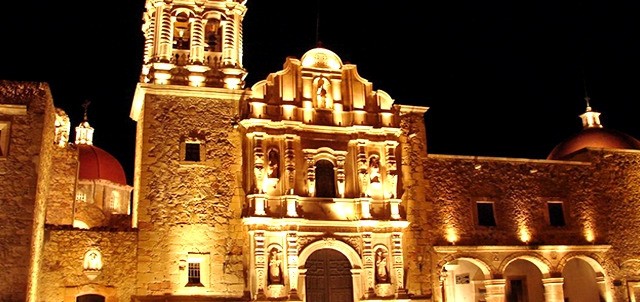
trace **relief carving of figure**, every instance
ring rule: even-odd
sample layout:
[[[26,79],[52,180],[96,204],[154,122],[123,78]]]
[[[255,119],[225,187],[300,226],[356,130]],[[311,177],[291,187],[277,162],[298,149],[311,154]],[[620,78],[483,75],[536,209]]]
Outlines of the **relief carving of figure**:
[[[95,250],[90,250],[85,256],[84,262],[83,263],[83,267],[85,270],[94,271],[98,271],[102,269],[102,261],[101,256],[99,252]]]

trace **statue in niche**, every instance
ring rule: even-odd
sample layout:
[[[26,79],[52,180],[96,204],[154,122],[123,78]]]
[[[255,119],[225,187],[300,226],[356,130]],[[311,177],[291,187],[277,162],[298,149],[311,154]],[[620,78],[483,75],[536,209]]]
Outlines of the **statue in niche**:
[[[369,177],[370,183],[380,183],[381,179],[380,172],[380,161],[378,157],[376,156],[372,156],[369,160]]]
[[[277,150],[273,149],[269,151],[268,156],[267,178],[280,178],[279,169],[279,154]]]
[[[281,265],[281,261],[278,249],[274,247],[270,251],[268,263],[269,268],[268,269],[268,285],[277,284],[283,284],[282,270]]]
[[[389,275],[387,265],[387,253],[382,248],[378,248],[376,252],[375,261],[375,277],[376,283],[389,283]]]
[[[327,91],[325,87],[325,79],[321,78],[319,78],[317,84],[317,98],[316,96],[318,108],[325,108],[326,106],[326,97]]]

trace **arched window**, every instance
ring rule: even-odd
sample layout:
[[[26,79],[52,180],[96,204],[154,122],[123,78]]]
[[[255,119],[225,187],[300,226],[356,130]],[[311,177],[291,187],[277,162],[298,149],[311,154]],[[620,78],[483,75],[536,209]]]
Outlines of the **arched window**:
[[[316,193],[315,197],[324,197],[333,198],[336,196],[335,183],[334,166],[332,162],[328,160],[320,160],[315,163]]]
[[[189,18],[186,13],[181,13],[176,16],[176,20],[174,24],[173,41],[173,49],[179,49],[188,50],[190,47],[190,27]]]
[[[221,50],[221,31],[220,20],[216,19],[209,19],[205,27],[205,51],[220,52]]]

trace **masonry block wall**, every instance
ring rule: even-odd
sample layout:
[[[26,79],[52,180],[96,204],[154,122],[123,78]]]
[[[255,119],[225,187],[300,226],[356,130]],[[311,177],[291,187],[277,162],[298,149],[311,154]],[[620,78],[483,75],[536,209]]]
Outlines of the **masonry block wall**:
[[[70,227],[47,227],[44,249],[45,256],[42,265],[39,289],[39,301],[75,301],[77,296],[97,293],[105,296],[106,301],[129,301],[135,293],[136,273],[137,268],[136,259],[137,230],[116,231],[102,230],[102,231],[74,229]],[[100,251],[102,260],[102,270],[92,281],[85,272],[84,265],[85,253],[90,249],[96,249]]]
[[[606,238],[607,243],[612,246],[608,254],[607,269],[615,280],[613,286],[616,301],[625,301],[630,299],[629,295],[635,295],[627,291],[627,285],[640,281],[640,238],[637,231],[640,227],[640,213],[638,209],[640,205],[640,151],[625,151],[611,152],[611,150],[595,149],[589,149],[580,154],[593,163],[594,180],[598,185],[596,199],[601,210],[595,222],[603,233],[597,234]]]
[[[238,113],[238,100],[231,97],[211,98],[192,96],[171,96],[146,94],[143,116],[138,122],[143,124],[142,135],[137,136],[141,152],[140,189],[138,193],[139,203],[138,295],[187,294],[204,294],[228,297],[241,297],[245,291],[243,248],[247,243],[240,218],[244,193],[241,188],[241,173],[242,161],[240,136],[232,124],[232,118]],[[201,259],[203,287],[186,287],[187,279],[186,265],[192,257]],[[184,142],[188,140],[196,140],[200,143],[201,159],[197,162],[185,160]]]
[[[76,180],[78,172],[78,151],[74,146],[68,145],[65,147],[54,147],[52,155],[53,158],[51,170],[52,175],[49,193],[47,200],[46,223],[56,225],[73,225],[73,214],[75,195]]]
[[[48,144],[42,142],[53,142],[53,102],[47,83],[0,81],[0,122],[10,122],[9,127],[2,130],[8,134],[8,151],[0,160],[0,218],[2,224],[0,231],[0,256],[3,260],[0,264],[0,301],[17,301],[26,299],[30,279],[36,279],[29,274],[29,266],[38,264],[39,260],[31,258],[33,251],[39,251],[41,246],[37,240],[32,246],[32,234],[41,232],[44,221],[43,213],[37,205],[44,205],[44,196],[48,188],[49,173],[46,168],[51,164],[50,151],[54,143]]]
[[[407,276],[406,285],[408,292],[418,299],[432,297],[431,283],[433,282],[431,272],[428,265],[422,263],[431,263],[429,250],[431,246],[426,229],[434,211],[432,202],[425,198],[425,190],[429,190],[425,186],[423,166],[415,163],[420,163],[427,154],[426,131],[424,120],[424,113],[402,113],[401,118],[401,124],[402,134],[400,138],[400,161],[401,177],[398,185],[403,189],[399,192],[402,200],[401,205],[406,213],[406,218],[410,223],[403,235],[403,247],[407,271],[405,275]]]

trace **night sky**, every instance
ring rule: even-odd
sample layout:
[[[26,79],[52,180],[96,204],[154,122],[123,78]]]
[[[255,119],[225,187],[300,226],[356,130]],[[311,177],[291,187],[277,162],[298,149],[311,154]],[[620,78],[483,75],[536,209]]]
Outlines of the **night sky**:
[[[357,64],[359,74],[395,99],[395,103],[431,107],[426,114],[428,152],[436,154],[469,155],[544,159],[556,144],[580,130],[579,115],[585,111],[585,95],[589,95],[593,109],[602,113],[601,120],[605,127],[620,130],[640,139],[637,115],[640,81],[640,0],[608,1],[440,1],[396,2],[361,0],[306,1],[294,0],[248,0],[244,27],[244,66],[248,71],[246,88],[281,69],[287,56],[300,57],[319,42],[342,58],[343,62]],[[79,124],[83,115],[82,103],[89,99],[89,122],[96,129],[94,143],[120,160],[131,179],[134,152],[135,124],[128,116],[141,65],[143,40],[141,29],[144,0],[95,2],[23,0],[12,8],[5,7],[0,18],[1,49],[0,78],[8,80],[46,81],[50,84],[55,104],[70,114],[73,128]]]

